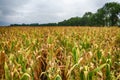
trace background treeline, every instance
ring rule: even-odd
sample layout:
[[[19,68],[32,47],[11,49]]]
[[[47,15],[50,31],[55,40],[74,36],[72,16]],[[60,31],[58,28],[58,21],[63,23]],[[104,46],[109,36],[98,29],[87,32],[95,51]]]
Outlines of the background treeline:
[[[120,26],[120,3],[116,2],[109,2],[111,3],[106,3],[102,8],[98,9],[96,13],[88,12],[87,12],[81,17],[73,17],[67,20],[62,21],[57,23],[53,23],[41,24],[37,23],[29,24],[12,24],[9,26]]]

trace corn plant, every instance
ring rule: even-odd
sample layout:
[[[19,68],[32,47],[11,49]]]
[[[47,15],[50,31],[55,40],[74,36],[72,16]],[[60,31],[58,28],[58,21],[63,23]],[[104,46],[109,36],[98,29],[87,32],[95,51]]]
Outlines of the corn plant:
[[[41,27],[27,27],[21,26],[23,27],[1,27],[0,30],[0,79],[3,80],[119,80],[120,78],[120,34],[120,28],[116,27],[109,27],[111,28],[105,27],[73,27]]]

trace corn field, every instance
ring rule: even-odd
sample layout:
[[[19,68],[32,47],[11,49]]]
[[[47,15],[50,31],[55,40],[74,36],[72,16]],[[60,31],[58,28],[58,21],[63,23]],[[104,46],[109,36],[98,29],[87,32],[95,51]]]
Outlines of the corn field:
[[[0,30],[0,80],[120,80],[120,28],[116,27],[1,27]]]

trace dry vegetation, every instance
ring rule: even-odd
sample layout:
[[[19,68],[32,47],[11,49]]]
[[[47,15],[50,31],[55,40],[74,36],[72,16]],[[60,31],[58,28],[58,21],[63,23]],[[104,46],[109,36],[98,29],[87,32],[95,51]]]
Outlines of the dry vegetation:
[[[120,78],[120,28],[114,27],[109,28],[101,27],[103,28],[94,27],[90,28],[90,27],[43,27],[13,27],[5,28],[7,27],[3,28],[0,28],[0,79],[3,80],[119,80]]]

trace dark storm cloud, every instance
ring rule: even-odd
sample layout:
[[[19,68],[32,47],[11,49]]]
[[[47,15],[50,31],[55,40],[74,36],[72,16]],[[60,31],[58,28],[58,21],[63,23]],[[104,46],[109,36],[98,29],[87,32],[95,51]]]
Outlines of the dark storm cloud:
[[[120,2],[119,0],[98,0],[100,1],[96,0],[0,0],[0,22],[3,23],[10,23],[8,24],[13,23],[45,23],[54,22],[63,21],[61,20],[67,19],[71,17],[78,16],[82,16],[85,12],[89,11],[92,12],[96,12],[98,8],[104,7],[102,6],[107,2],[112,2],[110,1],[114,2],[112,1]]]

